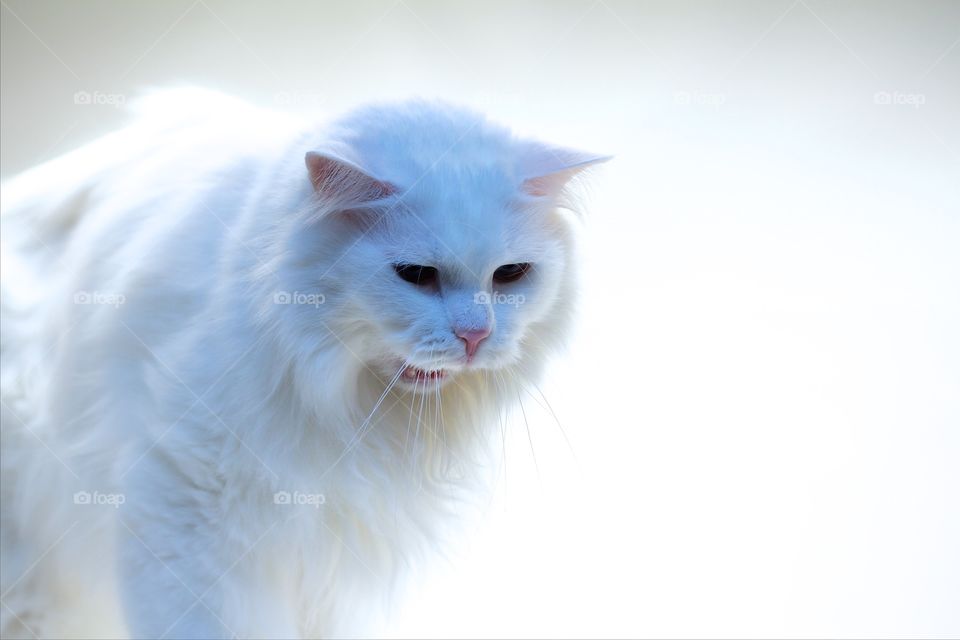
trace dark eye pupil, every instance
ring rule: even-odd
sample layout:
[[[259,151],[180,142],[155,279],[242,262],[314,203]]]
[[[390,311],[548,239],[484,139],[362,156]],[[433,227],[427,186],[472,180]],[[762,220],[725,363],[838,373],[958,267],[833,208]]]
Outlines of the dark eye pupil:
[[[431,284],[436,281],[437,275],[437,269],[433,267],[421,265],[403,264],[395,264],[394,268],[399,277],[410,283],[423,286]]]
[[[516,263],[500,266],[494,273],[493,278],[495,282],[503,283],[516,281],[525,275],[531,266],[529,263]]]

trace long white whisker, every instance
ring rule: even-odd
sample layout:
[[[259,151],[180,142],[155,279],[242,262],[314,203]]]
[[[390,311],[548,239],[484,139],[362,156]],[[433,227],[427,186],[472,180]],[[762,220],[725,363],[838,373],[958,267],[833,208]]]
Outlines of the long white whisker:
[[[356,438],[358,440],[363,437],[363,435],[370,422],[380,405],[401,376],[406,366],[405,362],[389,382],[368,416],[360,426]]]
[[[430,379],[428,374],[424,374],[424,386],[420,396],[420,405],[417,416],[417,423],[414,441],[415,445],[414,454],[412,458],[413,465],[415,464],[420,450],[420,429],[426,397],[426,387]],[[422,490],[422,473],[420,477],[421,482],[420,487]],[[432,360],[432,350],[429,358]]]
[[[387,385],[368,416],[348,443],[338,458],[319,476],[318,480],[324,477],[343,460],[362,439],[371,420],[385,398],[399,379],[407,365],[403,364]]]
[[[413,406],[416,396],[416,389],[418,380],[415,376],[414,381],[414,386],[410,397],[409,408],[408,426],[407,427],[404,440],[403,457],[402,462],[406,462],[408,445],[409,445],[409,437],[412,425],[413,415]],[[410,462],[410,468],[412,473],[412,462]]]
[[[504,490],[505,496],[508,492],[507,458],[506,451],[506,436],[503,417],[503,404],[499,400],[499,391],[497,391],[496,402],[496,408],[501,438],[502,454],[500,462],[500,468],[503,474]],[[487,370],[483,370],[484,390],[484,397],[489,396],[491,386],[490,381],[493,372]],[[487,505],[488,509],[493,505],[495,495],[491,494]]]
[[[442,440],[445,452],[448,449],[447,436],[444,417],[443,417],[441,388],[439,384],[435,387],[436,399],[436,411],[442,436]],[[445,363],[441,360],[439,369],[443,371]]]
[[[505,492],[507,487],[507,460],[506,433],[503,413],[504,409],[500,395],[499,387],[495,387],[497,416],[501,438],[502,452],[502,457],[501,464],[503,473]],[[485,391],[489,390],[490,386],[490,379],[494,372],[489,371],[485,371],[484,374]]]
[[[542,403],[531,393],[519,376],[515,376],[520,384],[528,394],[551,414],[568,448],[581,475],[582,475],[582,468],[575,449],[551,404],[542,390],[533,381],[529,381],[540,395],[544,403]]]
[[[517,394],[517,398],[526,429],[532,457],[541,487],[541,492],[543,489],[543,483],[537,459],[530,429],[526,413],[522,403],[522,399],[518,389]]]

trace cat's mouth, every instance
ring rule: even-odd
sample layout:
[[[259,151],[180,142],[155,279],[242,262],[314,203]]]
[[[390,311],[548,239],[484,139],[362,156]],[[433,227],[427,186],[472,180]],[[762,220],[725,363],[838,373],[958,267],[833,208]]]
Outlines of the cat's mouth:
[[[417,393],[422,392],[432,392],[454,377],[460,369],[455,365],[451,368],[440,362],[424,362],[421,367],[398,358],[380,365],[383,376],[382,380],[389,380],[388,385],[398,389]],[[431,368],[432,363],[437,368]]]
[[[400,379],[405,382],[418,384],[421,383],[425,384],[430,383],[440,383],[446,375],[446,371],[442,369],[432,370],[427,370],[412,366],[406,366],[400,375]]]

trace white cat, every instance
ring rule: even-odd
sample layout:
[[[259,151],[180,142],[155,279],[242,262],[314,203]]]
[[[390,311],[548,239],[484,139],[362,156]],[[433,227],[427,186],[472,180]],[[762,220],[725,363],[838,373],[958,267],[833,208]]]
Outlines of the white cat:
[[[214,94],[187,90],[160,93],[144,101],[133,125],[13,179],[3,187],[2,484],[3,636],[185,638],[338,636],[363,632],[403,565],[438,543],[445,518],[481,475],[500,411],[528,389],[563,336],[571,313],[574,274],[572,228],[562,201],[570,178],[604,158],[523,140],[468,110],[426,102],[366,106],[329,125],[312,125]]]

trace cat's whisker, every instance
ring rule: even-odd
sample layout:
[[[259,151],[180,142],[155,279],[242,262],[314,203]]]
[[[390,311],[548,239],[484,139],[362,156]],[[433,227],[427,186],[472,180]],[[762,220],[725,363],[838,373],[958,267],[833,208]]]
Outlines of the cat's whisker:
[[[414,378],[414,385],[408,406],[409,410],[408,424],[406,430],[404,441],[403,455],[401,459],[401,466],[407,462],[407,451],[409,444],[409,437],[412,426],[413,414],[413,406],[415,398],[416,387],[418,382],[418,378]],[[409,467],[412,469],[412,462]]]
[[[582,474],[582,467],[574,447],[551,404],[542,390],[531,379],[530,383],[540,395],[544,403],[541,403],[530,391],[519,376],[515,376],[518,382],[529,395],[542,407],[550,413],[562,436],[573,458],[578,470]]]
[[[448,444],[446,425],[443,413],[443,397],[439,386],[436,390],[437,394],[437,406],[438,414],[444,446],[446,448]]]
[[[497,413],[502,445],[503,465],[504,481],[506,487],[507,477],[507,462],[506,453],[507,449],[506,442],[506,429],[504,415],[504,406],[502,402],[499,402],[499,398],[498,396],[497,409]]]
[[[429,381],[429,377],[424,377],[423,388],[420,395],[420,405],[417,416],[417,423],[414,441],[415,445],[414,454],[412,460],[412,464],[415,465],[418,456],[421,450],[420,435],[421,423],[423,416],[424,408],[426,401],[426,388]],[[433,351],[432,349],[429,356],[429,360],[432,361]],[[420,488],[422,489],[422,475],[420,479],[421,484]],[[411,470],[416,467],[412,467]]]
[[[515,367],[508,368],[512,373],[514,378],[534,400],[549,412],[560,431],[568,449],[569,449],[579,472],[582,474],[582,467],[572,444],[555,411],[544,393],[539,387],[534,380],[527,380],[521,376]],[[542,347],[546,347],[545,343],[536,334],[528,333],[523,339],[531,339],[535,341]],[[542,404],[526,387],[524,382],[528,382],[536,389],[543,401]]]
[[[506,448],[505,432],[502,411],[503,405],[498,400],[496,403],[498,421],[500,428],[502,455],[499,461],[500,465],[498,472],[502,470],[504,485],[504,492],[507,492]],[[484,387],[484,397],[490,397],[490,380],[491,376],[489,370],[482,370],[482,376]],[[487,503],[487,510],[491,509],[495,499],[495,495],[491,493],[488,498]]]
[[[386,397],[400,378],[405,367],[404,363],[391,379],[379,398],[368,416],[348,443],[338,458],[318,477],[318,481],[323,478],[335,468],[361,441],[374,415]]]
[[[401,377],[406,365],[402,365],[390,380],[368,416],[361,425],[358,431],[358,437],[361,439],[364,433],[375,413],[383,401],[390,392]]]
[[[533,461],[541,487],[543,491],[543,482],[536,455],[531,432],[525,409],[523,405],[521,396],[518,389],[517,394],[517,398],[523,418],[527,434]]]
[[[517,398],[526,429],[532,457],[537,474],[542,488],[542,477],[540,473],[538,462],[536,456],[528,421],[526,413],[518,389],[517,394]],[[508,389],[509,391],[509,386],[506,381],[504,375],[501,371],[497,371],[496,374],[502,383],[502,387],[505,394]],[[514,378],[517,376],[511,376]]]

